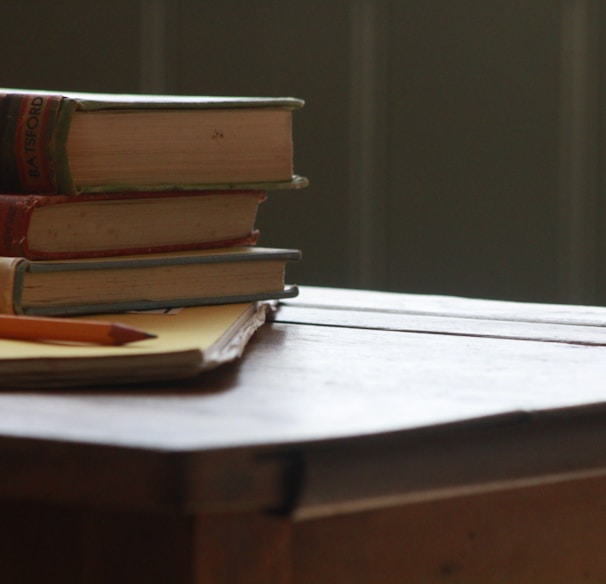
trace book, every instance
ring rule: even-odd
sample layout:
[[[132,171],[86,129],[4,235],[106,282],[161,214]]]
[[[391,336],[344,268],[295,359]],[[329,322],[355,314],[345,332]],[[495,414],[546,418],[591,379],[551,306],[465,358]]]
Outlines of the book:
[[[254,227],[259,204],[266,199],[265,191],[214,191],[155,193],[113,193],[85,194],[75,197],[68,195],[0,194],[0,256],[16,256],[34,260],[65,259],[163,252],[256,243],[259,234]]]
[[[53,315],[89,314],[169,307],[176,307],[226,303],[235,303],[297,296],[297,286],[285,286],[286,263],[300,259],[300,251],[291,249],[267,248],[251,246],[235,246],[224,248],[111,257],[64,260],[30,260],[20,257],[0,256],[0,313],[10,314]]]
[[[129,190],[193,190],[203,188],[231,188],[238,185],[260,188],[281,188],[305,186],[306,180],[293,174],[292,112],[303,106],[303,101],[295,98],[185,96],[55,92],[13,89],[0,89],[0,191],[15,192],[77,194],[83,192],[121,192]]]
[[[122,346],[109,346],[16,341],[0,339],[0,388],[19,388],[85,386],[104,384],[147,382],[189,378],[239,358],[252,334],[265,322],[266,313],[272,309],[272,302],[215,305],[185,308],[174,314],[109,314],[86,316],[87,320],[96,319],[140,327],[156,334],[156,338]]]

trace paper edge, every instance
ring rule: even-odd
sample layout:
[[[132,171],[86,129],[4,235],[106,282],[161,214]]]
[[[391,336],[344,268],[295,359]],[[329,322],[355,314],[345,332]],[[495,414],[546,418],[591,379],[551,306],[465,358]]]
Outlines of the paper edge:
[[[267,320],[268,314],[276,310],[279,303],[275,300],[254,303],[241,315],[212,347],[203,353],[200,372],[211,370],[224,364],[241,358],[252,336]]]

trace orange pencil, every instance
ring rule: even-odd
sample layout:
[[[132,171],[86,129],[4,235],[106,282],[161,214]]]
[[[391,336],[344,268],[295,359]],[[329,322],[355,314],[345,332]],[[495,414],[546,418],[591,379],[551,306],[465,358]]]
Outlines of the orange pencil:
[[[137,341],[156,337],[156,335],[118,323],[80,319],[4,315],[0,315],[0,338],[39,341],[57,341],[109,345],[121,345]]]

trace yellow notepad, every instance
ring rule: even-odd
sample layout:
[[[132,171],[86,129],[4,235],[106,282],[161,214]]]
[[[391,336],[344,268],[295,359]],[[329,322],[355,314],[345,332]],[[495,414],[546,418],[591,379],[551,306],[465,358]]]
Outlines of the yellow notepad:
[[[153,314],[147,313],[90,315],[82,318],[123,323],[156,334],[157,338],[122,346],[83,345],[9,340],[0,339],[0,388],[63,387],[158,381],[191,377],[240,357],[251,336],[263,323],[271,304],[263,302],[217,305],[185,308],[174,314]]]

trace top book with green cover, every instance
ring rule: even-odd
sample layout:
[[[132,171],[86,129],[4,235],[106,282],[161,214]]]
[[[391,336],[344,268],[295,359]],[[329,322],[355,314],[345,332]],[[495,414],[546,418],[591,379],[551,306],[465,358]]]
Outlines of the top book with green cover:
[[[274,189],[306,186],[306,179],[293,174],[292,112],[304,105],[302,100],[290,97],[221,97],[54,92],[0,88],[0,191],[13,193],[70,194],[97,192],[192,190],[224,188],[251,188]]]

